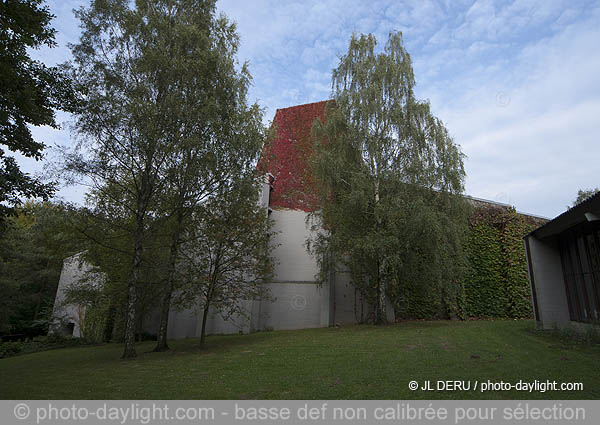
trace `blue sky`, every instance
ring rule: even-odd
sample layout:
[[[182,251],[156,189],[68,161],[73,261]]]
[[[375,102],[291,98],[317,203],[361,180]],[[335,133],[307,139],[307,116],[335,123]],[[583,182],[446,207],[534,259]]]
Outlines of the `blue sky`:
[[[599,187],[600,135],[600,3],[592,1],[501,1],[483,0],[395,1],[312,0],[302,1],[268,0],[220,0],[217,8],[237,23],[241,41],[239,60],[248,61],[254,79],[249,98],[265,108],[265,122],[271,120],[277,108],[327,99],[330,95],[331,70],[346,50],[352,32],[375,34],[381,46],[385,44],[389,32],[396,29],[403,32],[406,47],[411,55],[417,83],[416,94],[421,99],[429,99],[434,113],[442,119],[466,156],[466,194],[513,205],[520,211],[550,217],[560,214],[572,203],[578,189]],[[70,59],[67,43],[77,42],[80,30],[71,10],[88,2],[58,0],[47,2],[56,17],[52,24],[57,30],[58,48],[36,51],[33,55],[50,65]],[[34,130],[34,135],[50,145],[72,143],[67,129],[59,131],[43,128]],[[85,189],[71,187],[60,190],[60,197],[72,201],[80,202]],[[23,169],[34,173],[41,165],[21,158]],[[69,117],[59,113],[59,121]],[[52,153],[48,153],[46,161],[52,161]]]

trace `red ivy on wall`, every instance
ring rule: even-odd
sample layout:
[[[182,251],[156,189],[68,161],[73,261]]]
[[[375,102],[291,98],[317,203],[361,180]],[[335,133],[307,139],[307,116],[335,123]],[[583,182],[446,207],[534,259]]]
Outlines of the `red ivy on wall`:
[[[275,134],[271,141],[265,146],[259,165],[260,171],[274,175],[273,189],[271,193],[269,207],[274,208],[287,208],[310,212],[318,208],[318,199],[307,162],[312,152],[311,130],[316,117],[325,120],[327,104],[332,101],[321,101],[277,110],[273,122],[275,129]]]

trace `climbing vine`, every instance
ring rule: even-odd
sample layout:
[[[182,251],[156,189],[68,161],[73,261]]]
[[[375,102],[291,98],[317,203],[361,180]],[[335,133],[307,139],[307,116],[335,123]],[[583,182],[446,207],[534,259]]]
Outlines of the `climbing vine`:
[[[464,280],[464,311],[466,317],[504,317],[505,293],[505,288],[503,276],[503,267],[502,248],[500,244],[500,230],[485,223],[478,223],[471,226],[467,241],[467,270]]]
[[[465,316],[481,318],[529,318],[532,314],[530,291],[523,237],[532,230],[544,223],[544,220],[517,213],[513,208],[490,206],[478,206],[470,218],[470,228],[466,251],[468,269],[464,281],[465,303]]]
[[[314,103],[287,108],[277,110],[273,123],[274,130],[264,149],[259,165],[259,170],[272,174],[274,178],[270,202],[271,208],[288,208],[309,212],[318,209],[318,196],[313,186],[315,184],[307,163],[312,151],[313,144],[311,136],[312,127],[316,118],[326,120],[326,108],[329,101]]]
[[[526,318],[532,316],[529,284],[523,238],[528,233],[546,221],[518,213],[513,208],[473,200],[475,204],[470,216],[468,229],[462,248],[457,239],[455,252],[442,252],[438,249],[431,252],[414,249],[404,255],[403,275],[397,277],[401,282],[394,294],[389,294],[395,305],[396,319],[499,318]],[[316,118],[327,121],[327,101],[279,109],[273,120],[272,135],[265,147],[258,168],[273,175],[273,189],[270,196],[270,207],[275,208],[288,208],[310,212],[320,208],[314,180],[310,173],[308,161],[312,153],[312,140],[311,129]],[[430,227],[429,238],[440,238],[448,232]],[[454,270],[453,276],[462,275],[462,279],[441,275],[442,270]],[[430,246],[440,246],[439,242],[433,241]],[[431,258],[437,258],[436,264],[432,263]],[[418,212],[411,216],[422,217]]]
[[[465,254],[464,277],[458,284],[458,296],[450,299],[437,288],[420,284],[423,280],[416,274],[406,281],[404,285],[405,291],[396,306],[397,319],[425,319],[450,318],[447,312],[454,309],[460,318],[528,318],[532,316],[531,300],[523,236],[543,224],[544,220],[521,214],[510,208],[478,202],[471,214],[464,248]]]

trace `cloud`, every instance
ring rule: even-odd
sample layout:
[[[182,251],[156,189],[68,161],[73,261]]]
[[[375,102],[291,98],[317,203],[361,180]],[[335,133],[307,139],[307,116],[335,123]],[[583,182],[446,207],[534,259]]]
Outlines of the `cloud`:
[[[415,0],[401,2],[390,0],[312,0],[294,1],[272,0],[220,0],[216,6],[237,23],[241,41],[239,61],[249,61],[254,80],[249,97],[265,108],[265,123],[272,119],[276,109],[327,98],[330,92],[331,70],[346,51],[352,32],[374,33],[383,47],[390,31],[403,30],[405,44],[412,58],[417,82],[416,93],[419,98],[429,99],[433,110],[443,121],[467,155],[467,192],[474,196],[512,203],[520,210],[547,216],[557,215],[572,201],[578,189],[599,186],[597,171],[600,149],[597,137],[600,132],[600,79],[600,57],[595,54],[600,36],[600,8],[594,2],[580,3],[575,7],[565,0],[528,0],[518,1],[484,0]],[[58,49],[36,52],[51,65],[69,58],[66,42],[76,42],[80,29],[70,10],[84,2],[52,0],[48,3],[56,17]],[[68,131],[39,134],[62,144],[71,143]]]
[[[468,176],[467,191],[475,196],[492,199],[500,192],[520,209],[546,216],[558,215],[571,202],[579,189],[597,185],[597,163],[600,158],[597,135],[600,130],[600,124],[596,118],[600,112],[600,57],[591,54],[600,36],[598,21],[598,10],[590,11],[588,20],[564,27],[553,35],[519,47],[509,63],[501,59],[476,67],[474,72],[466,72],[453,80],[461,86],[452,90],[450,95],[432,91],[431,96],[445,100],[431,105],[445,122],[469,158],[466,163]]]

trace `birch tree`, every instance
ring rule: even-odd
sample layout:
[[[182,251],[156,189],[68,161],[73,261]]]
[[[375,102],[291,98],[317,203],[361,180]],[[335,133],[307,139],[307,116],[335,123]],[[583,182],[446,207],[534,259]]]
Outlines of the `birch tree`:
[[[160,20],[160,43],[164,44],[162,59],[157,59],[169,82],[171,101],[168,110],[170,120],[166,130],[177,150],[167,158],[166,189],[160,200],[160,214],[169,217],[167,231],[170,236],[169,256],[163,293],[156,351],[168,350],[167,337],[168,320],[172,294],[176,286],[175,269],[180,252],[184,230],[194,225],[190,217],[198,206],[217,194],[226,193],[231,183],[253,170],[264,138],[261,109],[256,104],[248,105],[247,92],[252,79],[246,63],[239,65],[236,58],[239,41],[235,26],[223,15],[215,17],[215,1],[193,2],[182,1],[165,4],[177,4],[176,8],[160,10],[156,21]]]
[[[382,52],[376,53],[376,38],[372,35],[353,36],[347,53],[340,58],[339,66],[332,73],[332,92],[335,102],[325,124],[317,121],[314,131],[316,143],[312,169],[320,186],[322,209],[315,214],[328,230],[309,242],[309,248],[320,258],[322,273],[338,261],[350,269],[352,281],[374,307],[374,322],[386,323],[386,298],[393,298],[402,286],[402,278],[414,252],[422,252],[423,262],[431,261],[430,266],[439,269],[451,267],[433,254],[432,246],[454,258],[460,254],[461,226],[464,221],[463,204],[458,196],[463,190],[464,175],[463,156],[441,121],[433,116],[427,102],[417,101],[413,91],[415,81],[410,56],[403,45],[401,32],[392,32]],[[450,279],[454,283],[456,270],[437,273],[436,279]]]
[[[235,26],[224,16],[216,17],[215,0],[140,0],[134,3],[123,0],[95,0],[88,9],[81,8],[77,14],[84,30],[79,43],[73,47],[73,75],[84,95],[85,105],[78,114],[75,126],[80,137],[79,149],[68,157],[68,169],[82,176],[93,188],[90,199],[98,211],[115,211],[113,224],[123,233],[123,239],[132,241],[127,252],[131,264],[128,278],[124,358],[135,357],[135,325],[139,316],[140,274],[151,269],[152,255],[145,255],[149,248],[168,252],[166,264],[161,263],[164,280],[157,350],[167,349],[166,332],[177,258],[180,253],[182,230],[189,225],[189,216],[196,206],[216,193],[232,177],[251,167],[258,154],[262,137],[262,115],[257,105],[247,105],[246,94],[251,79],[246,64],[237,64],[236,57],[239,41]],[[150,246],[151,241],[164,241],[165,247]],[[97,215],[106,220],[106,213]],[[121,248],[115,255],[124,255]]]
[[[211,307],[226,320],[248,319],[250,313],[244,307],[244,303],[259,299],[270,300],[270,293],[265,284],[272,278],[273,262],[271,255],[273,247],[269,240],[272,234],[270,221],[264,208],[258,204],[258,180],[250,174],[242,179],[238,179],[225,191],[214,197],[197,210],[193,218],[193,225],[187,229],[181,257],[178,263],[178,275],[183,284],[179,301],[180,305],[189,307],[197,305],[201,306],[202,312],[201,344],[205,343],[206,325],[209,312]]]

